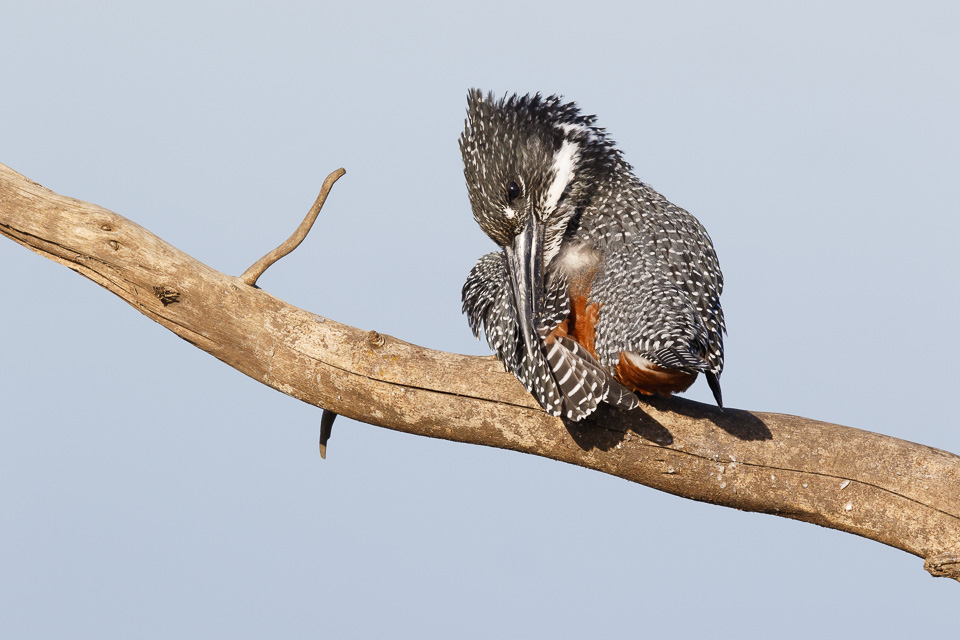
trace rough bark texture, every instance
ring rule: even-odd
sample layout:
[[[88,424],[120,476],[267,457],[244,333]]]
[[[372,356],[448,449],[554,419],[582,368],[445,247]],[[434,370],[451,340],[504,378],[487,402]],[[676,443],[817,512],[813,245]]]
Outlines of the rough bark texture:
[[[409,433],[526,452],[601,471],[687,498],[806,521],[870,538],[924,558],[930,575],[960,578],[960,457],[944,451],[874,433],[793,416],[717,408],[685,400],[653,400],[633,412],[602,411],[583,424],[566,424],[545,414],[496,360],[434,351],[387,336],[346,326],[290,305],[257,288],[200,263],[134,223],[101,207],[55,194],[0,163],[0,233],[100,284],[152,319],[236,369],[288,395],[360,421]]]

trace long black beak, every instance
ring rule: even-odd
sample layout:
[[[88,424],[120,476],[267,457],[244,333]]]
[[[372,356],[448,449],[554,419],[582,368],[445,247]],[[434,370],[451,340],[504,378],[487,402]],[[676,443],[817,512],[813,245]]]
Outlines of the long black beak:
[[[527,353],[534,353],[541,348],[539,333],[544,302],[543,263],[543,227],[529,211],[524,228],[514,239],[512,243],[504,248],[507,259],[513,293],[518,316],[517,320],[522,333]]]

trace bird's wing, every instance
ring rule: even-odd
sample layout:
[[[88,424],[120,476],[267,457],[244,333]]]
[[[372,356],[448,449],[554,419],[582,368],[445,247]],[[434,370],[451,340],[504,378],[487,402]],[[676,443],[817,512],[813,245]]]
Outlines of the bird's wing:
[[[687,211],[671,203],[647,185],[639,183],[622,202],[607,201],[598,216],[607,223],[599,227],[614,227],[613,239],[605,238],[603,264],[593,291],[601,303],[616,306],[601,313],[600,321],[606,331],[605,353],[599,359],[607,365],[619,336],[625,336],[633,347],[654,354],[668,342],[679,342],[710,364],[705,370],[716,378],[723,370],[723,335],[726,331],[720,297],[723,287],[723,277],[711,239],[699,221]],[[664,366],[678,362],[668,354],[663,354]],[[684,363],[685,355],[673,354]]]
[[[599,403],[604,401],[624,408],[634,408],[638,404],[635,396],[615,380],[611,374],[575,342],[566,338],[558,338],[547,344],[544,339],[549,331],[543,328],[532,352],[526,350],[519,330],[510,292],[505,260],[501,251],[482,256],[471,271],[462,291],[463,309],[474,332],[478,337],[482,327],[488,343],[508,371],[513,372],[545,410],[552,415],[578,420],[593,412]],[[549,288],[545,296],[542,320],[547,327],[556,326],[569,312],[569,297],[560,285]]]
[[[705,372],[718,377],[722,368],[722,320],[718,296],[706,285],[707,277],[696,264],[669,262],[657,255],[654,245],[636,242],[610,243],[604,250],[602,262],[590,292],[591,301],[598,303],[601,309],[596,328],[596,349],[599,361],[606,366],[615,366],[623,350],[635,353],[662,367],[692,372]]]
[[[462,290],[462,310],[467,316],[468,322],[475,336],[480,339],[481,330],[485,335],[488,344],[508,371],[515,372],[519,369],[522,343],[510,295],[505,259],[502,252],[492,252],[481,257],[471,270]]]

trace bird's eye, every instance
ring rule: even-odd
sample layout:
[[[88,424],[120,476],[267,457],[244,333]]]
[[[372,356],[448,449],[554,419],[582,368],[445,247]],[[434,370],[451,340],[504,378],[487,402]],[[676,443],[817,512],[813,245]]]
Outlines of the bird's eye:
[[[506,185],[506,190],[509,202],[512,203],[520,195],[521,191],[520,187],[516,181],[511,181]]]

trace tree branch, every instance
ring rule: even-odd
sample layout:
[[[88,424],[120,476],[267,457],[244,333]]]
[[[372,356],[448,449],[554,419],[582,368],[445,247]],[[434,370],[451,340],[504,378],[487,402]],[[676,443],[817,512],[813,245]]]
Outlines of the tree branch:
[[[0,163],[0,233],[100,284],[152,319],[241,372],[295,398],[357,420],[403,432],[530,453],[601,471],[687,498],[806,521],[873,539],[921,557],[931,575],[960,579],[960,457],[944,451],[874,433],[793,416],[716,408],[680,399],[647,401],[641,410],[621,413],[605,409],[584,423],[566,424],[545,414],[493,357],[473,357],[436,351],[344,325],[296,308],[237,278],[219,272],[186,255],[134,223],[101,207],[55,194]]]

